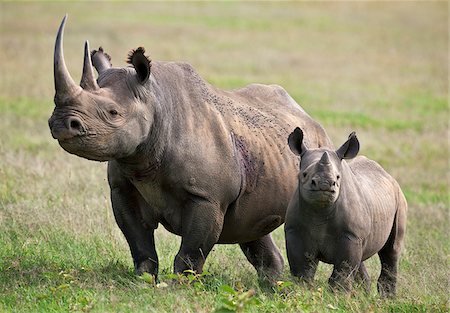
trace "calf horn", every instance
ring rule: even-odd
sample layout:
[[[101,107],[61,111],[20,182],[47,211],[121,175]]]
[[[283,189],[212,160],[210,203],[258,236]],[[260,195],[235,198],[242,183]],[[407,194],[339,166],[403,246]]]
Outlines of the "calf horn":
[[[319,162],[321,164],[326,165],[330,164],[330,161],[329,156],[327,152],[324,152]]]
[[[86,39],[84,53],[84,57],[83,72],[81,80],[80,85],[83,89],[94,91],[99,89],[99,87],[95,79],[91,58],[89,46],[89,43]]]
[[[56,95],[55,98],[58,96],[61,97],[65,97],[75,93],[77,90],[81,90],[81,87],[75,84],[67,69],[64,59],[63,48],[63,36],[65,23],[67,18],[67,13],[63,19],[59,28],[55,44],[54,57],[54,79]]]

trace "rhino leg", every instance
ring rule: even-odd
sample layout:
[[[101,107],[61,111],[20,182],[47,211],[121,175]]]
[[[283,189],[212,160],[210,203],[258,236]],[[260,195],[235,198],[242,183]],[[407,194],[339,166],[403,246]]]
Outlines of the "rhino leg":
[[[285,234],[287,253],[291,274],[303,281],[310,283],[314,278],[319,261],[317,255],[315,247],[311,244],[311,240],[308,240],[307,236],[294,227],[289,227],[286,223]]]
[[[258,276],[263,280],[273,281],[274,282],[279,275],[281,275],[284,264],[283,259],[270,234],[267,234],[259,239],[249,242],[240,244],[240,247],[244,253],[250,263],[254,266],[258,273]]]
[[[397,269],[398,258],[388,249],[384,249],[378,253],[381,263],[381,272],[378,280],[377,287],[379,293],[381,297],[390,297],[394,296],[396,291]]]
[[[353,281],[359,270],[365,271],[365,267],[361,268],[362,249],[361,242],[351,234],[344,234],[337,248],[338,254],[336,257],[332,274],[329,279],[329,283],[332,289],[341,289],[345,291],[351,291]]]
[[[369,293],[370,291],[371,280],[364,263],[362,261],[361,263],[355,278],[360,282],[365,292]]]
[[[149,227],[142,222],[141,209],[147,206],[146,202],[132,184],[126,179],[121,177],[111,170],[111,165],[108,171],[111,191],[111,198],[114,215],[117,223],[124,235],[129,245],[134,263],[135,270],[136,274],[140,275],[145,272],[157,276],[158,270],[158,258],[155,247],[154,236],[154,229]]]
[[[183,209],[182,240],[180,249],[175,258],[174,265],[174,273],[183,273],[187,270],[192,270],[198,273],[202,272],[206,258],[218,240],[223,226],[224,215],[219,206],[212,203],[204,199],[195,199],[195,201],[189,201]]]
[[[395,297],[396,289],[398,262],[403,243],[403,239],[405,231],[406,221],[406,205],[400,208],[397,212],[394,220],[394,224],[389,237],[385,245],[378,253],[381,263],[381,271],[377,285],[378,291],[381,297]]]

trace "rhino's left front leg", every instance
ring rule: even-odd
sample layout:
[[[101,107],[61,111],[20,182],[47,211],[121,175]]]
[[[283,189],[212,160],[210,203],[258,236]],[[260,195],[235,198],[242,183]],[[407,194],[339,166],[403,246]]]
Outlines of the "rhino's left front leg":
[[[108,178],[111,190],[111,199],[114,215],[117,223],[124,235],[129,245],[133,260],[136,274],[140,275],[146,272],[151,274],[157,277],[158,271],[158,256],[155,248],[154,235],[154,229],[157,224],[149,226],[144,224],[141,212],[144,209],[150,209],[140,194],[127,178],[122,176],[113,163],[111,161],[108,166]]]
[[[182,273],[187,270],[193,270],[198,273],[202,272],[206,258],[218,240],[222,230],[223,225],[224,215],[219,205],[205,199],[197,199],[189,201],[183,209],[182,216],[182,240],[180,249],[175,258],[174,265],[174,273]]]
[[[361,266],[362,250],[361,240],[350,234],[345,234],[341,239],[337,251],[337,255],[335,259],[333,271],[331,276],[329,279],[329,283],[332,288],[339,288],[345,291],[351,291],[353,281]]]

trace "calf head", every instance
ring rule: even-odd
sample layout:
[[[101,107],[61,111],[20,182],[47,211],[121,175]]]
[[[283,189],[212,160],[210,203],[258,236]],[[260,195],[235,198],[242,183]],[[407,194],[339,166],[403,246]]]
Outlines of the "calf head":
[[[359,150],[359,142],[354,132],[350,134],[348,140],[336,151],[324,148],[308,149],[303,141],[303,131],[298,127],[289,135],[288,142],[289,146],[292,152],[301,157],[300,166],[300,170],[298,178],[300,196],[308,203],[321,206],[326,206],[336,201],[339,195],[342,177],[342,160],[354,158],[357,154]]]
[[[63,34],[67,16],[65,16],[59,28],[55,44],[54,59],[55,107],[52,115],[49,120],[49,125],[52,135],[67,152],[92,160],[103,161],[125,157],[132,154],[148,135],[153,121],[154,108],[151,104],[155,99],[145,86],[149,81],[151,64],[149,59],[144,55],[145,51],[142,47],[134,50],[130,53],[128,61],[133,67],[125,68],[112,68],[109,57],[100,47],[98,51],[89,52],[89,42],[85,42],[83,71],[80,86],[75,84],[66,67],[63,54]],[[94,76],[93,64],[99,74],[98,81]]]

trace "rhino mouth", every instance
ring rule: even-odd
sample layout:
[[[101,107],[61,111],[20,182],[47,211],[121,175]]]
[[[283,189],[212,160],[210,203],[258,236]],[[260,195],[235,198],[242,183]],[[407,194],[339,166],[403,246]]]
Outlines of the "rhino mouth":
[[[90,139],[96,136],[96,134],[91,133],[89,134],[78,135],[74,137],[65,139],[58,139],[59,145],[67,152],[89,160],[100,161],[106,161],[110,160],[110,156],[108,152],[104,148],[100,147],[94,142],[93,143]]]
[[[81,141],[82,142],[91,137],[95,137],[98,135],[95,133],[85,132],[87,133],[81,133],[69,138],[54,138],[58,140],[59,143],[76,143]]]
[[[333,203],[337,198],[337,191],[335,190],[315,190],[307,189],[305,193],[304,194],[305,199],[308,199],[309,202],[316,203],[326,204]]]
[[[308,190],[307,191],[314,194],[321,194],[319,193],[326,194],[335,194],[336,192],[336,190],[330,190],[332,189],[326,190],[310,190],[312,189]]]

